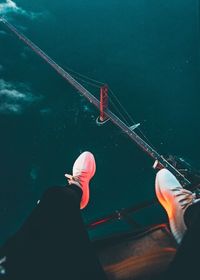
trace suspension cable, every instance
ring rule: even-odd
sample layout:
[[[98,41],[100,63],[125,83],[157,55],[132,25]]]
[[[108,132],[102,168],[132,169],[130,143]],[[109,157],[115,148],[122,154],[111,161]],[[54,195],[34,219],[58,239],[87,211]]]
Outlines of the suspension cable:
[[[117,96],[110,87],[108,87],[109,91],[111,94],[111,96],[109,98],[109,102],[126,124],[129,126],[136,123],[128,112],[122,104]],[[102,82],[87,76],[87,75],[82,74],[68,67],[64,66],[62,67],[73,74],[71,75],[78,80],[86,84],[96,88],[100,89],[101,86],[105,84],[105,83]],[[138,130],[141,134],[148,142],[152,146],[154,147],[150,141],[140,128],[138,128]],[[115,102],[118,104],[119,108],[117,106],[115,103]]]
[[[93,83],[85,80],[85,79],[80,78],[80,77],[73,74],[71,74],[72,76],[78,80],[83,82],[84,83],[94,87],[100,89],[100,86]]]
[[[76,71],[75,71],[72,69],[68,67],[64,66],[62,66],[64,69],[72,73],[76,74],[76,75],[86,79],[92,82],[94,82],[100,85],[104,85],[106,83],[97,80],[93,78],[87,76]]]

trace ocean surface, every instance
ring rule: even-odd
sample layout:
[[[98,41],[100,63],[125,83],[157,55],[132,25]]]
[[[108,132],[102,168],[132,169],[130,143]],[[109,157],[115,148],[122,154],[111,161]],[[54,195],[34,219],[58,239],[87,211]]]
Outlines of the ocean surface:
[[[199,77],[200,47],[199,0],[100,0],[65,0],[61,1],[41,0],[0,1],[0,14],[4,17],[41,48],[61,66],[107,84],[112,90],[136,123],[140,123],[140,129],[146,138],[137,131],[144,140],[148,139],[158,152],[164,155],[179,155],[191,161],[196,168],[200,166],[199,150],[200,136],[199,124],[200,116]],[[153,160],[111,123],[98,127],[95,122],[99,112],[63,79],[20,41],[0,22],[0,243],[2,243],[17,230],[29,214],[44,191],[51,186],[64,186],[66,181],[63,173],[71,171],[74,160],[83,151],[87,150],[94,153],[97,165],[97,172],[91,183],[91,201],[82,214],[86,224],[117,210],[135,205],[155,198],[154,187],[155,172],[152,168]],[[138,225],[143,226],[165,222],[167,217],[160,205],[157,204],[134,214],[133,218]],[[101,226],[90,232],[91,238],[97,238],[123,230],[132,229],[123,221]],[[97,98],[99,93],[97,88],[84,84]]]

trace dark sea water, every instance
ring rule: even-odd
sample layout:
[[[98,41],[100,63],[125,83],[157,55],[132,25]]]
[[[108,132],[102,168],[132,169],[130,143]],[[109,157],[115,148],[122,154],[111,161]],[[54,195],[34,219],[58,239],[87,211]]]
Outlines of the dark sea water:
[[[199,77],[200,34],[199,29],[199,6],[197,0],[171,0],[167,1],[157,0],[67,0],[63,1],[39,0],[16,0],[15,7],[1,6],[6,1],[0,1],[0,7],[7,19],[61,65],[108,84],[135,121],[141,123],[140,128],[157,150],[164,155],[172,154],[179,155],[192,161],[197,168],[199,165],[199,142],[200,138],[199,125],[200,116]],[[152,168],[153,161],[121,132],[109,122],[102,127],[96,125],[95,121],[99,112],[82,97],[64,80],[4,27],[0,23],[0,243],[4,242],[24,221],[44,191],[49,187],[55,185],[65,186],[64,172],[71,172],[73,162],[82,151],[89,150],[95,154],[97,165],[97,172],[91,183],[91,200],[87,209],[83,211],[85,223],[119,209],[137,204],[155,197],[154,184],[155,172]],[[134,219],[142,226],[166,221],[166,216],[160,205],[135,213]],[[100,227],[90,233],[92,238],[100,237],[108,233],[130,229],[123,221]],[[98,95],[97,89],[88,88]]]

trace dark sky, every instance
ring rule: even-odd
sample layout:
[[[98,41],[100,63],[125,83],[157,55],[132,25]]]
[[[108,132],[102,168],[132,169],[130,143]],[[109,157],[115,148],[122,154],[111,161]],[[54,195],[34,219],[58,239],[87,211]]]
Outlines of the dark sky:
[[[199,0],[171,0],[167,1],[155,0],[73,0],[57,1],[37,0],[31,1],[19,0],[15,1],[0,1],[0,13],[63,67],[68,67],[78,72],[108,84],[135,121],[141,123],[140,128],[160,153],[166,155],[171,154],[180,155],[192,161],[194,165],[199,166],[199,102]],[[27,216],[45,189],[51,186],[65,184],[64,172],[70,172],[73,162],[82,151],[89,150],[94,153],[97,163],[97,173],[91,184],[91,202],[83,214],[86,223],[121,208],[137,204],[155,197],[154,190],[154,181],[155,173],[152,168],[153,161],[122,133],[109,122],[103,127],[98,127],[95,123],[98,112],[47,65],[4,27],[0,24],[0,171],[0,215],[1,231],[0,242],[4,241],[17,229]],[[167,218],[159,205],[136,214],[135,219],[142,225],[158,223]],[[90,234],[95,237],[108,232],[114,232],[120,229],[129,229],[124,223],[117,223],[104,227],[100,227]],[[89,88],[96,94],[97,90]]]

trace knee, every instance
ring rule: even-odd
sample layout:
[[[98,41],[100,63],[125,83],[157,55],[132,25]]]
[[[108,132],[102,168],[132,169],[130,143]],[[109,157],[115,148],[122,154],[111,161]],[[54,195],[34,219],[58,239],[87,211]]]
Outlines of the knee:
[[[67,206],[70,207],[70,206],[78,204],[78,209],[79,207],[79,202],[77,198],[75,193],[70,189],[65,187],[50,187],[45,193],[41,199],[50,205],[51,205],[55,208],[62,209],[62,208]]]
[[[46,205],[51,206],[55,208],[55,206],[57,207],[62,204],[65,196],[64,195],[64,188],[60,187],[51,187],[47,189],[43,195],[40,201],[40,205]]]
[[[53,198],[55,199],[56,197],[61,196],[62,190],[62,189],[63,188],[59,187],[53,186],[55,187],[51,187],[47,189],[43,195],[43,197],[50,199]]]

